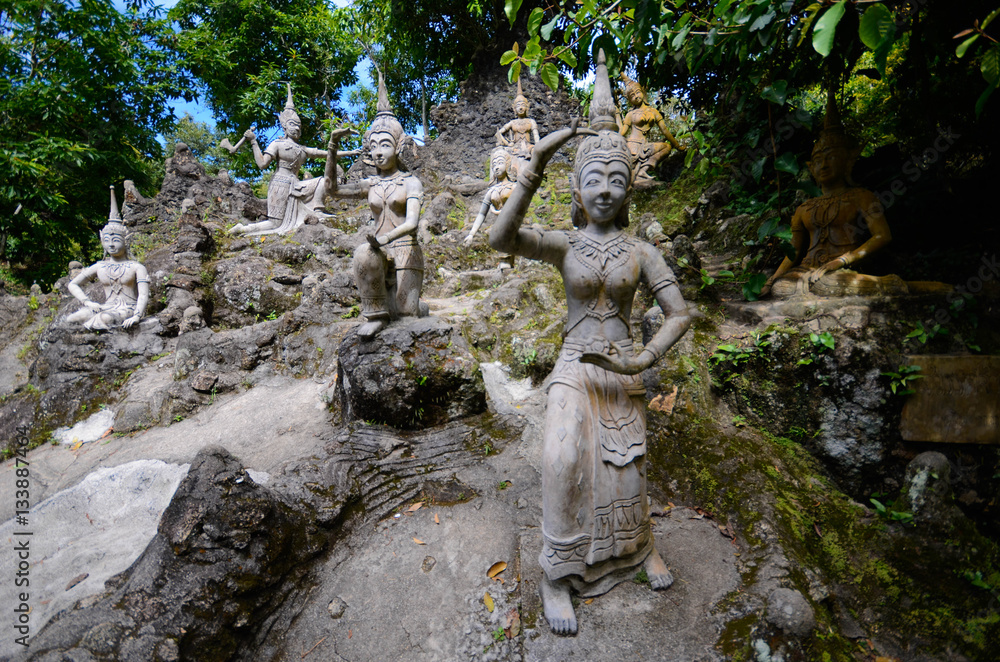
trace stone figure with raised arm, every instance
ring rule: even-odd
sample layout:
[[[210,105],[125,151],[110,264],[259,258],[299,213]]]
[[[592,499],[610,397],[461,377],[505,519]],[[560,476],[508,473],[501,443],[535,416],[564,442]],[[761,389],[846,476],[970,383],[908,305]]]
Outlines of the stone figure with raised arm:
[[[67,285],[69,292],[85,306],[67,317],[67,322],[82,323],[86,328],[94,330],[107,330],[120,326],[127,329],[141,320],[145,313],[150,289],[148,272],[142,264],[129,258],[127,230],[121,220],[113,185],[112,187],[109,220],[100,233],[101,242],[104,250],[104,259],[80,271]],[[100,304],[89,299],[81,286],[96,277],[104,288],[105,302]]]
[[[517,93],[512,104],[516,117],[499,129],[496,133],[497,146],[507,147],[514,159],[516,165],[520,167],[528,161],[531,157],[534,146],[539,140],[538,126],[535,120],[527,116],[531,105],[523,94],[519,78],[517,85]]]
[[[363,142],[378,173],[357,183],[339,187],[331,165],[336,163],[338,141],[349,132],[345,128],[331,133],[326,179],[330,197],[367,198],[375,221],[375,236],[368,235],[366,243],[357,248],[354,255],[353,267],[356,283],[361,295],[361,313],[365,321],[358,330],[359,337],[372,338],[391,321],[400,317],[427,315],[426,305],[420,301],[424,270],[423,254],[416,237],[423,192],[422,185],[418,178],[401,169],[400,154],[405,146],[403,130],[389,103],[382,75],[379,71],[378,112]]]
[[[284,133],[282,137],[274,141],[262,152],[253,129],[248,129],[233,151],[246,140],[250,141],[256,164],[262,170],[276,162],[276,168],[269,182],[267,200],[268,219],[261,222],[235,225],[229,232],[255,235],[291,233],[304,224],[306,216],[310,214],[321,214],[327,192],[326,178],[320,177],[299,181],[298,174],[306,160],[326,158],[328,154],[327,150],[302,146],[298,142],[301,135],[301,121],[294,108],[291,87],[289,82],[285,107],[279,115],[279,121]]]
[[[684,149],[669,130],[661,113],[647,103],[646,92],[640,84],[622,73],[621,77],[625,83],[625,95],[632,108],[624,117],[620,130],[621,135],[626,136],[628,146],[634,162],[634,182],[639,183],[652,182],[652,177],[648,171],[669,154],[672,148],[683,151]],[[649,142],[648,133],[655,126],[659,127],[667,142]]]
[[[490,232],[490,243],[495,249],[551,263],[559,269],[564,283],[568,312],[561,353],[549,378],[542,458],[543,545],[539,560],[543,573],[540,589],[545,615],[554,633],[575,634],[578,626],[571,595],[596,596],[631,578],[641,566],[646,572],[654,589],[667,589],[674,580],[654,546],[647,495],[646,472],[646,429],[644,388],[639,373],[652,365],[686,332],[691,320],[676,280],[656,248],[625,233],[632,182],[632,155],[618,129],[603,51],[599,55],[589,129],[566,128],[542,138]],[[572,219],[578,230],[566,232],[520,227],[546,164],[562,144],[579,133],[588,135],[578,148],[572,181]],[[639,282],[646,283],[665,315],[666,322],[640,352],[633,350],[631,312]]]
[[[491,166],[491,179],[490,184],[484,194],[480,210],[475,219],[472,227],[464,242],[465,246],[470,246],[477,232],[485,220],[488,213],[499,214],[514,188],[517,175],[517,170],[513,163],[513,159],[509,152],[503,147],[497,147],[491,154],[490,162]]]
[[[762,288],[761,297],[772,294],[780,298],[811,292],[823,296],[903,294],[908,292],[907,284],[897,275],[879,277],[859,273],[849,268],[890,244],[891,236],[882,205],[874,193],[854,185],[850,174],[860,151],[858,143],[844,131],[832,92],[828,96],[827,111],[822,132],[815,145],[808,165],[810,172],[822,191],[822,195],[807,201],[797,208],[791,223],[794,257],[786,257]]]

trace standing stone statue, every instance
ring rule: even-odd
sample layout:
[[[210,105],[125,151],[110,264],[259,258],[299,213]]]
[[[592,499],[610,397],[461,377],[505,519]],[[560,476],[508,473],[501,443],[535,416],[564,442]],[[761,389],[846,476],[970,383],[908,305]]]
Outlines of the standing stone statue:
[[[336,163],[338,141],[349,131],[342,129],[331,134],[325,181],[331,197],[358,198],[367,197],[376,224],[375,237],[367,236],[368,241],[355,250],[353,265],[356,284],[361,294],[361,313],[365,321],[358,330],[359,337],[371,339],[392,320],[406,316],[425,316],[428,308],[420,300],[424,270],[423,254],[416,237],[423,192],[422,185],[418,178],[402,170],[399,156],[405,146],[403,129],[390,107],[382,75],[379,71],[377,115],[364,139],[377,174],[356,184],[340,186],[331,165]]]
[[[254,131],[250,129],[244,133],[244,140],[250,140],[257,166],[263,170],[276,161],[277,167],[269,182],[267,199],[268,219],[257,223],[245,224],[239,223],[228,231],[234,234],[241,233],[250,235],[283,234],[291,233],[304,224],[307,215],[321,213],[327,191],[324,178],[320,177],[299,181],[298,174],[307,159],[327,158],[328,153],[324,149],[304,147],[298,143],[301,133],[301,121],[294,108],[290,83],[288,83],[286,105],[279,115],[279,122],[284,132],[283,137],[274,141],[262,152]],[[242,139],[236,147],[243,143]]]
[[[905,294],[908,290],[906,283],[896,274],[880,277],[861,274],[849,268],[886,246],[892,239],[879,198],[871,191],[855,186],[851,178],[851,170],[861,150],[857,142],[844,131],[832,91],[828,95],[827,111],[822,132],[814,147],[808,166],[811,174],[822,190],[822,195],[807,201],[798,207],[791,221],[792,241],[796,256],[786,257],[762,288],[761,297],[771,293],[780,298],[811,292],[823,296]]]
[[[128,329],[143,318],[149,297],[149,276],[145,267],[138,262],[131,259],[128,250],[127,230],[122,222],[112,185],[109,220],[100,233],[101,241],[104,251],[104,259],[84,269],[74,276],[67,286],[68,291],[83,304],[83,308],[67,317],[67,322],[82,323],[86,328],[94,330],[106,330],[119,326]],[[104,287],[105,302],[101,305],[89,299],[81,286],[96,277]]]
[[[578,630],[571,594],[587,597],[603,594],[644,567],[654,589],[667,589],[674,580],[653,544],[646,486],[646,435],[644,386],[638,374],[658,360],[686,331],[691,321],[676,280],[657,248],[626,234],[632,177],[632,157],[624,138],[619,134],[603,50],[599,55],[589,129],[567,128],[548,134],[538,145],[489,235],[493,248],[556,265],[562,275],[569,309],[562,351],[549,380],[542,464],[543,534],[541,595],[546,618],[556,634],[573,634]],[[572,220],[578,229],[570,232],[520,228],[546,164],[562,144],[578,133],[589,135],[578,148],[572,182]],[[646,282],[667,320],[641,352],[635,352],[631,335],[631,310],[639,282]]]
[[[490,184],[484,194],[480,210],[475,219],[472,227],[464,242],[466,246],[472,245],[474,237],[482,225],[488,213],[499,214],[514,188],[517,175],[517,170],[510,153],[503,147],[497,147],[491,154],[490,162],[491,166],[491,179]]]
[[[531,157],[534,146],[540,141],[537,122],[527,116],[530,108],[529,100],[523,95],[520,80],[518,78],[517,87],[517,92],[512,105],[516,118],[512,120],[499,129],[496,134],[497,146],[507,147],[511,154],[517,167],[522,167]]]
[[[684,150],[669,130],[661,113],[646,102],[646,92],[640,84],[622,73],[621,77],[625,82],[625,94],[632,108],[626,115],[622,123],[620,134],[627,137],[627,143],[634,162],[635,183],[645,183],[654,180],[648,171],[669,154],[672,148]],[[659,127],[667,142],[650,142],[647,135],[654,126]]]

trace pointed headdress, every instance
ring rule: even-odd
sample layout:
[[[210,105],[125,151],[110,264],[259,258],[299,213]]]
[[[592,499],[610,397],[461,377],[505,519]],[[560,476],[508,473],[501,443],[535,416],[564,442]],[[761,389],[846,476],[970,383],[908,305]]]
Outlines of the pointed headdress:
[[[520,76],[517,81],[517,93],[512,103],[512,108],[516,109],[517,105],[522,101],[530,106],[530,103],[526,96],[523,94]]]
[[[403,135],[403,128],[394,113],[389,101],[381,69],[378,72],[378,87],[377,114],[366,137],[379,132],[387,132],[394,136],[397,146],[397,150],[401,147],[400,140]]]
[[[287,98],[284,108],[279,115],[279,124],[284,128],[293,119],[301,123],[301,121],[295,110],[293,100],[290,81],[287,84]]]
[[[860,152],[860,148],[856,140],[846,132],[837,107],[834,91],[831,87],[828,91],[826,112],[824,118],[824,125],[814,146],[812,153],[814,154],[821,150],[833,147],[844,147],[851,155],[852,159],[857,157]]]
[[[111,235],[117,235],[122,237],[125,241],[127,247],[129,242],[130,234],[127,228],[122,221],[116,198],[115,189],[113,185],[110,188],[110,208],[108,221],[99,233],[102,240]],[[126,254],[130,256],[126,247]]]
[[[645,90],[641,84],[627,76],[624,71],[619,75],[624,84],[626,98],[633,94],[645,100]]]

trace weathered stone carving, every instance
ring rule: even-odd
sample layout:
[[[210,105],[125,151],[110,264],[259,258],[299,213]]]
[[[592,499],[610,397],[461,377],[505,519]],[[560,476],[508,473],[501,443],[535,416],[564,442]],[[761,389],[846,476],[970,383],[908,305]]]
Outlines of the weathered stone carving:
[[[660,161],[669,154],[672,148],[683,151],[684,147],[677,141],[668,128],[661,113],[646,102],[646,90],[636,81],[632,80],[622,73],[621,77],[625,83],[625,94],[632,108],[623,119],[620,134],[627,137],[628,148],[633,158],[634,184],[650,183],[653,179],[649,172]],[[647,135],[654,126],[659,127],[667,142],[650,142]]]
[[[489,188],[484,192],[481,208],[475,219],[472,227],[464,242],[467,246],[471,245],[477,232],[482,225],[488,213],[499,214],[514,188],[517,175],[517,170],[510,153],[503,147],[497,147],[491,154],[491,179]]]
[[[762,297],[770,293],[781,298],[812,292],[822,296],[905,294],[908,290],[905,282],[896,275],[878,277],[859,273],[849,268],[885,247],[892,239],[881,202],[871,191],[855,186],[851,178],[851,171],[860,151],[857,142],[844,131],[832,92],[828,96],[827,111],[822,132],[812,151],[812,160],[808,162],[809,171],[822,190],[822,195],[807,201],[798,207],[791,222],[792,242],[796,252],[793,258],[786,257],[762,288]]]
[[[666,589],[674,580],[654,547],[646,492],[644,388],[638,374],[653,364],[687,329],[691,321],[674,276],[655,247],[624,234],[632,179],[632,155],[614,120],[615,110],[603,52],[599,55],[590,130],[574,126],[551,133],[540,141],[489,235],[493,248],[554,264],[562,273],[569,311],[562,351],[550,378],[543,445],[543,549],[539,558],[544,574],[540,589],[546,618],[555,633],[572,634],[578,630],[571,594],[598,596],[633,575],[636,567],[643,566],[654,589]],[[546,163],[563,143],[579,133],[589,135],[578,149],[573,178],[572,220],[579,230],[568,232],[520,228]],[[666,321],[641,352],[634,352],[629,318],[639,281],[647,283],[666,316]]]
[[[127,229],[122,222],[112,185],[111,190],[109,220],[100,234],[105,255],[103,259],[77,273],[67,285],[69,292],[83,304],[83,308],[67,317],[67,322],[82,323],[87,329],[106,330],[119,326],[129,328],[141,320],[144,315],[149,296],[149,276],[145,267],[137,261],[132,260],[129,254]],[[81,285],[96,277],[104,288],[105,302],[101,305],[89,299]]]
[[[377,174],[358,183],[340,186],[331,164],[336,164],[338,141],[350,131],[343,129],[331,133],[325,181],[328,193],[332,197],[367,198],[376,223],[375,236],[367,236],[368,242],[357,248],[354,255],[353,269],[356,283],[361,295],[361,312],[366,321],[357,332],[363,338],[371,338],[394,319],[406,316],[423,316],[427,314],[426,304],[420,302],[424,270],[423,254],[417,239],[418,223],[424,188],[418,178],[402,170],[399,156],[405,146],[403,129],[390,107],[383,77],[379,72],[378,112],[364,140]]]
[[[529,101],[523,94],[519,78],[517,85],[517,92],[512,105],[516,117],[498,130],[496,134],[497,146],[506,147],[511,154],[517,167],[523,167],[531,157],[534,146],[540,141],[537,122],[528,116],[530,105]]]
[[[326,178],[320,177],[299,181],[298,174],[306,160],[324,158],[328,156],[327,150],[302,146],[298,143],[301,133],[301,121],[294,108],[290,83],[286,104],[279,116],[279,122],[284,132],[283,137],[274,141],[262,152],[254,131],[249,128],[233,150],[237,149],[245,139],[250,141],[257,166],[263,170],[276,161],[277,165],[268,185],[267,208],[268,220],[260,222],[247,224],[240,223],[230,229],[230,233],[241,233],[250,235],[281,234],[291,233],[304,224],[308,214],[321,215],[327,190]]]

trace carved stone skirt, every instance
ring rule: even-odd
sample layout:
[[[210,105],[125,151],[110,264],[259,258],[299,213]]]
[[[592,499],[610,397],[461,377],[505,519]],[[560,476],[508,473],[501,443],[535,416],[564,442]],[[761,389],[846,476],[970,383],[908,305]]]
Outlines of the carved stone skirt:
[[[638,375],[624,376],[578,360],[584,351],[609,352],[607,339],[580,340],[567,337],[550,379],[543,446],[542,486],[543,496],[543,548],[538,561],[550,580],[566,578],[581,596],[600,595],[630,577],[630,570],[643,563],[653,548],[646,489],[645,444],[645,390]],[[618,345],[631,353],[631,342],[625,341]]]

